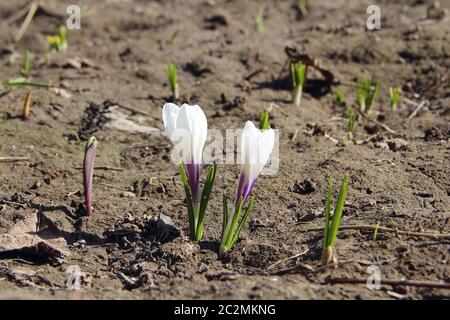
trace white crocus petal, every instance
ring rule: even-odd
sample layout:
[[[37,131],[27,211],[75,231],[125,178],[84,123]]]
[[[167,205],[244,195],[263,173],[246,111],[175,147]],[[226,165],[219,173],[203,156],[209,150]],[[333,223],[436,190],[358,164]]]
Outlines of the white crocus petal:
[[[174,137],[173,133],[175,132],[176,128],[177,120],[179,113],[180,109],[176,104],[170,103],[166,103],[163,107],[163,111],[162,111],[165,130],[165,132],[168,137],[172,142],[172,143],[176,143],[173,141]]]
[[[166,103],[163,107],[163,120],[166,134],[173,144],[178,145],[179,143],[182,151],[182,159],[185,164],[192,163],[200,164],[202,159],[203,148],[206,141],[207,133],[207,122],[205,114],[198,105],[192,105],[184,104],[180,107],[172,103]]]
[[[252,121],[247,121],[242,134],[241,144],[242,170],[249,181],[254,181],[257,177],[269,159],[274,146],[275,134],[272,129],[262,131],[255,127]]]

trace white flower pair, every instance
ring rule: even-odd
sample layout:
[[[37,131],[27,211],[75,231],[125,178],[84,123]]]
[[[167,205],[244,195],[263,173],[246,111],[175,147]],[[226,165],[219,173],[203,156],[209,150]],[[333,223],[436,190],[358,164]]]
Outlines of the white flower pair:
[[[178,143],[181,136],[182,163],[183,161],[182,171],[185,170],[190,191],[190,196],[195,216],[195,207],[202,207],[202,197],[199,191],[200,166],[202,162],[202,155],[207,136],[207,120],[205,115],[201,108],[197,105],[190,105],[184,104],[180,107],[172,103],[166,103],[163,108],[163,120],[167,136],[174,144]],[[263,130],[257,129],[252,121],[247,121],[241,136],[241,168],[235,204],[235,212],[240,210],[250,195],[256,179],[269,159],[274,146],[275,138],[275,132],[271,129]],[[234,219],[226,219],[227,223],[224,226],[224,232],[233,233],[236,231],[232,222]],[[193,230],[191,226],[191,232],[195,231],[195,222]],[[204,191],[208,185],[205,181]],[[201,211],[197,216],[201,219]],[[233,244],[237,239],[238,233],[235,238]],[[203,208],[206,210],[206,203]]]

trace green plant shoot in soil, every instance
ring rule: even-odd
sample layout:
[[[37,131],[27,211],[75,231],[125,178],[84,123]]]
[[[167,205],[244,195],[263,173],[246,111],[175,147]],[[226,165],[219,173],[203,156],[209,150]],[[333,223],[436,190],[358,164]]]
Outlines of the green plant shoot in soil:
[[[293,87],[293,102],[294,102],[296,106],[300,106],[303,88],[306,78],[307,68],[308,67],[300,62],[291,62],[290,64],[290,68]]]
[[[390,87],[389,90],[390,104],[393,111],[397,110],[399,100],[401,93],[401,89],[399,88]]]
[[[338,105],[343,106],[347,105],[346,104],[345,99],[345,93],[343,89],[338,89],[336,92],[336,100],[338,104]]]
[[[262,5],[255,14],[254,17],[254,22],[258,31],[260,32],[264,32],[265,28],[264,21],[264,8]]]
[[[174,99],[178,99],[179,97],[179,86],[177,80],[177,75],[176,66],[173,64],[169,64],[164,66],[165,71],[167,80],[168,80],[170,87],[172,91],[172,95]]]
[[[58,29],[58,31],[57,35],[49,35],[47,38],[48,45],[49,51],[58,51],[56,52],[62,51],[67,49],[67,32],[65,27],[61,25]]]
[[[381,86],[381,82],[377,81],[373,84],[371,78],[359,78],[359,76],[356,80],[356,91],[357,99],[359,106],[359,110],[365,114],[369,114],[370,110],[378,95]]]
[[[357,118],[357,113],[352,109],[354,108],[349,108],[348,111],[348,124],[347,129],[348,137],[350,140],[353,139],[354,134],[356,129],[357,122],[358,116]]]
[[[322,260],[322,264],[328,264],[332,262],[335,258],[334,247],[337,236],[337,234],[341,220],[346,197],[349,179],[348,173],[346,174],[342,183],[338,197],[337,203],[332,216],[331,217],[331,213],[333,198],[333,184],[331,180],[329,180],[328,184],[326,200],[325,219],[323,242]]]
[[[262,111],[261,113],[260,111],[259,124],[259,129],[263,130],[270,129],[269,118],[269,113],[266,111]]]

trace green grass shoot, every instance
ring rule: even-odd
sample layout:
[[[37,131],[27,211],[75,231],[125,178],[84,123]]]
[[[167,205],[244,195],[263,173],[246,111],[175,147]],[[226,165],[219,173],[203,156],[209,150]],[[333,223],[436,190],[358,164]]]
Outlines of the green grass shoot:
[[[176,66],[173,64],[169,64],[164,66],[165,71],[166,75],[168,81],[172,91],[172,95],[174,99],[178,99],[179,97],[179,88],[177,80],[177,75]]]
[[[306,78],[307,67],[303,64],[300,62],[291,62],[290,64],[290,68],[293,87],[293,102],[294,102],[296,106],[300,106],[303,88]]]
[[[269,113],[266,111],[262,111],[261,113],[260,111],[259,122],[259,129],[261,130],[265,130],[270,129],[269,117]]]
[[[262,5],[258,10],[254,16],[254,22],[259,32],[263,32],[265,31],[264,18],[264,8]]]
[[[380,221],[378,221],[376,227],[375,227],[372,239],[373,242],[376,242],[377,241],[377,237],[378,231],[380,225]]]
[[[331,213],[333,198],[333,184],[331,180],[328,183],[326,199],[325,217],[325,221],[323,241],[322,264],[329,264],[335,260],[334,246],[336,241],[338,231],[342,217],[348,186],[349,178],[348,174],[346,174],[342,183],[338,197],[337,203],[332,216],[331,217]]]
[[[57,35],[51,35],[47,36],[47,40],[49,49],[51,51],[62,51],[67,49],[67,32],[65,27],[61,25],[58,29],[58,31]]]
[[[27,76],[29,74],[30,70],[30,66],[29,53],[27,49],[24,54],[24,56],[22,66],[22,71],[23,75]]]
[[[298,4],[297,4],[299,9],[304,17],[305,16],[308,14],[307,6],[308,4],[308,0],[298,0]]]
[[[390,104],[393,111],[397,110],[399,100],[401,93],[401,89],[399,88],[389,87]]]
[[[356,93],[360,111],[366,114],[369,114],[370,110],[378,95],[381,86],[381,82],[377,81],[373,84],[371,78],[359,78],[359,76],[356,80]]]
[[[347,131],[349,139],[352,140],[356,129],[357,121],[358,117],[357,113],[352,109],[354,108],[349,108],[348,111],[348,122]]]
[[[345,93],[343,89],[338,89],[336,92],[336,99],[337,103],[341,106],[345,106],[346,102],[345,101]]]

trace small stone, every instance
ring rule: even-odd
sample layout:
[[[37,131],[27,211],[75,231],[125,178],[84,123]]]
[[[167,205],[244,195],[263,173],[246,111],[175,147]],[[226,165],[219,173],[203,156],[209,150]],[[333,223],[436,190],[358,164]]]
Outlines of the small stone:
[[[39,188],[40,186],[41,188],[42,183],[40,181],[36,181],[31,187],[31,189],[32,189],[34,190]]]
[[[133,197],[137,197],[136,196],[133,192],[129,192],[125,191],[126,192],[121,192],[120,195],[120,197],[131,197],[129,198]]]
[[[294,185],[294,186],[290,188],[290,191],[293,192],[301,194],[308,194],[313,192],[317,189],[317,185],[316,182],[308,178],[303,181],[297,181]]]
[[[399,138],[393,138],[395,139],[388,140],[387,143],[388,146],[391,151],[394,151],[407,150],[407,143],[405,139]]]

